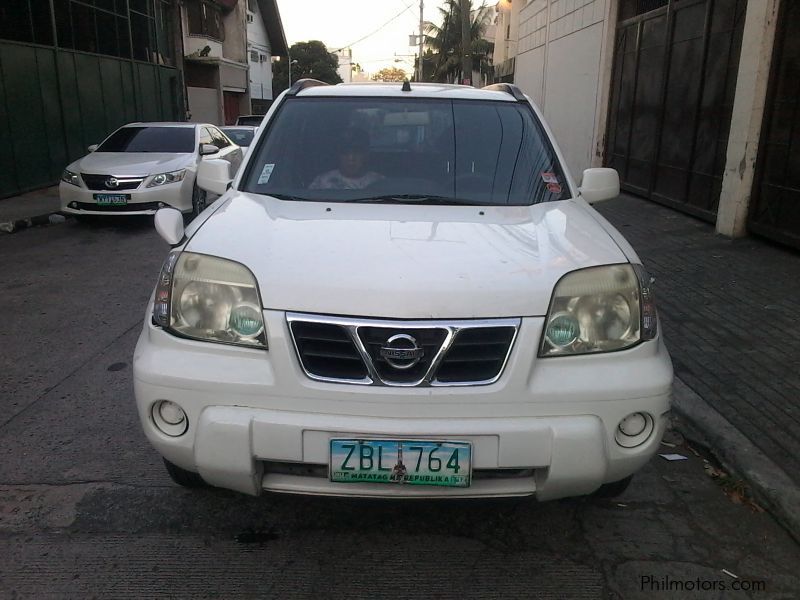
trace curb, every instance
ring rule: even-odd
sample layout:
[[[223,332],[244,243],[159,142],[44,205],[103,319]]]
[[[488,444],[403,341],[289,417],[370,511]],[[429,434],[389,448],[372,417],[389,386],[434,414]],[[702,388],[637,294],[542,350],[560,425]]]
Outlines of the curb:
[[[790,479],[784,470],[764,454],[726,419],[680,379],[674,377],[672,410],[687,422],[677,424],[679,429],[686,427],[683,432],[686,438],[704,443],[725,468],[743,478],[750,486],[754,496],[796,540],[800,543],[800,486]]]
[[[37,226],[56,224],[66,222],[67,216],[59,212],[53,212],[10,221],[0,222],[0,232],[9,233],[14,233],[21,230]]]

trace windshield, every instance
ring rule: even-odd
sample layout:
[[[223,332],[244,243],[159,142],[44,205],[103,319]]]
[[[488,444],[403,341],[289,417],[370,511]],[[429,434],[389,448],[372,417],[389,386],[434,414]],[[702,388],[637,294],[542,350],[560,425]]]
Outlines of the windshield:
[[[325,98],[291,98],[286,101],[260,142],[243,180],[242,190],[296,200],[461,204],[526,205],[569,197],[568,186],[551,145],[530,107],[522,103],[497,101],[467,101],[425,98],[419,99]]]
[[[195,144],[195,131],[193,127],[123,127],[115,132],[97,148],[96,152],[149,152],[172,153],[193,153]]]
[[[222,128],[222,131],[237,145],[245,147],[250,145],[254,136],[255,130],[242,128]]]

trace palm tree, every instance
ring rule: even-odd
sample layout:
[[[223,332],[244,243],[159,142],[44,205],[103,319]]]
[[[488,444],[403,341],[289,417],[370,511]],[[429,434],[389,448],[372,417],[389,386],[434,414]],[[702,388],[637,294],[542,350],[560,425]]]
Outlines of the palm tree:
[[[439,8],[442,19],[442,25],[429,23],[426,29],[426,42],[433,51],[434,70],[433,77],[435,81],[452,83],[462,78],[461,29],[461,9],[459,0],[447,0],[444,6]],[[489,58],[493,44],[483,39],[483,35],[490,21],[490,9],[483,3],[474,9],[470,0],[470,47],[474,66],[483,74],[490,66]]]

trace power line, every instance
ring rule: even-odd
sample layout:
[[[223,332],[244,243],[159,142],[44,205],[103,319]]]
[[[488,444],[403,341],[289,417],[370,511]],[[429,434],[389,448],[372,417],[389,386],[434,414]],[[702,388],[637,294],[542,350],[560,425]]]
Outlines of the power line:
[[[345,45],[335,51],[338,52],[346,48],[351,47],[355,45],[377,33],[392,22],[401,16],[413,7],[413,5],[407,5],[404,9],[386,22],[375,30],[352,43]]]

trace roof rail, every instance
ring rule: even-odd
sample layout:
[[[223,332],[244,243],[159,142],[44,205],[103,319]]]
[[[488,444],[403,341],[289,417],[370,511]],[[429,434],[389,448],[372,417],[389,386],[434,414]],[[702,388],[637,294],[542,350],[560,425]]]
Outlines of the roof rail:
[[[315,79],[305,78],[296,81],[288,90],[287,95],[292,96],[297,95],[301,91],[307,88],[319,86],[326,86],[330,84]]]
[[[498,91],[510,94],[518,101],[526,101],[524,94],[518,86],[510,83],[494,83],[486,86],[480,89],[491,91]]]

